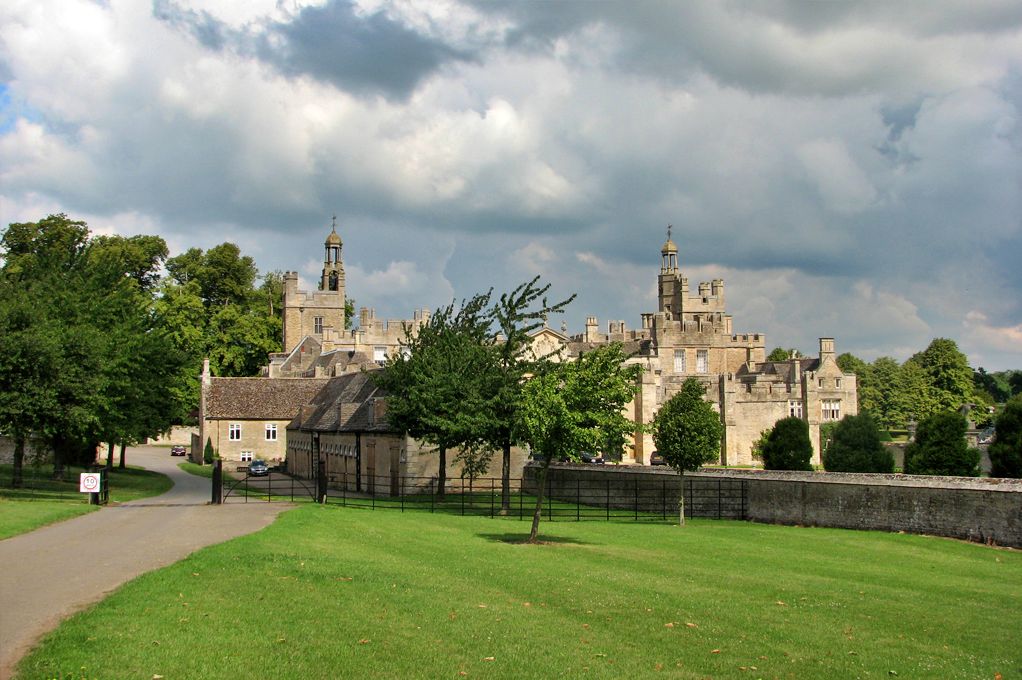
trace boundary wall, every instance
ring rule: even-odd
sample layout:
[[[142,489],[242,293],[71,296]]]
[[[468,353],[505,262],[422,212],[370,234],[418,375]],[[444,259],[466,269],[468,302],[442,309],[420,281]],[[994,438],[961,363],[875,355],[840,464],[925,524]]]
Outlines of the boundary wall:
[[[747,519],[757,522],[927,534],[1011,547],[1022,548],[1022,480],[1004,479],[844,473],[766,471],[756,470],[705,470],[686,474],[684,479],[704,480],[708,487],[720,480],[743,480],[747,482]],[[651,485],[662,485],[665,477],[674,478],[674,489],[679,488],[680,477],[671,469],[633,466],[555,465],[559,482],[549,487],[554,498],[578,484],[608,484],[624,476],[641,478]],[[535,464],[526,466],[525,477],[535,476]]]

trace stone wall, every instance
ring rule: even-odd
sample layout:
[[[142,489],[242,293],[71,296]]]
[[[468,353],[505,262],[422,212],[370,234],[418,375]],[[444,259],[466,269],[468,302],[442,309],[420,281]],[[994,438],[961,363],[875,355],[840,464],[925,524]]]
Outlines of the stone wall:
[[[1022,548],[1022,480],[838,473],[769,472],[754,470],[721,470],[686,474],[685,477],[711,484],[716,481],[747,482],[747,519],[759,522],[905,532],[943,536]],[[665,484],[665,479],[679,479],[672,470],[619,466],[606,467],[563,465],[552,475],[550,489],[554,497],[572,498],[578,485],[605,484],[609,478],[613,488],[632,489],[630,480],[641,478],[652,487]],[[527,477],[534,476],[536,466],[530,465],[525,472]]]

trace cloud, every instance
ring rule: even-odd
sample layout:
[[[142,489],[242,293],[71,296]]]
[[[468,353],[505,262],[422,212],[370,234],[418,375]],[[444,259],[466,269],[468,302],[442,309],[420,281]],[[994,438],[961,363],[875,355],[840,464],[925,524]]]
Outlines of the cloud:
[[[1022,19],[1017,3],[789,3],[535,3],[381,0],[295,2],[160,0],[153,6],[126,0],[13,0],[0,6],[0,185],[2,218],[18,222],[60,209],[108,231],[159,231],[175,249],[235,240],[263,271],[310,266],[313,281],[331,214],[339,215],[352,295],[392,317],[489,289],[508,290],[539,272],[561,298],[578,293],[565,318],[578,329],[588,314],[638,323],[638,314],[655,308],[655,278],[666,225],[672,222],[684,272],[693,279],[725,278],[736,327],[809,350],[819,335],[834,335],[841,348],[884,355],[923,348],[932,335],[964,335],[962,309],[984,314],[991,329],[1022,324],[1022,191]],[[975,334],[972,347],[992,368],[1018,360],[991,334]]]

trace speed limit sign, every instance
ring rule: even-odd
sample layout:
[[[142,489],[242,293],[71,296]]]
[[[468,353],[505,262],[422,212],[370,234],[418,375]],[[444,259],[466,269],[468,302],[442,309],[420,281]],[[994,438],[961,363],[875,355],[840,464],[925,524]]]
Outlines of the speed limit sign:
[[[101,473],[81,473],[80,478],[80,492],[85,493],[96,493],[100,491],[101,481]]]

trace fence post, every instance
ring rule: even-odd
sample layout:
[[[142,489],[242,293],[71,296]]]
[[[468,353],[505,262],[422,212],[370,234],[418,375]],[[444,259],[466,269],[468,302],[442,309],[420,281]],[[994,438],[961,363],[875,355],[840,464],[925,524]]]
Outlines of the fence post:
[[[326,460],[318,460],[317,479],[317,495],[316,502],[322,504],[326,504],[327,492]]]
[[[222,459],[217,459],[213,461],[213,466],[211,482],[212,493],[211,502],[213,504],[222,504]]]

